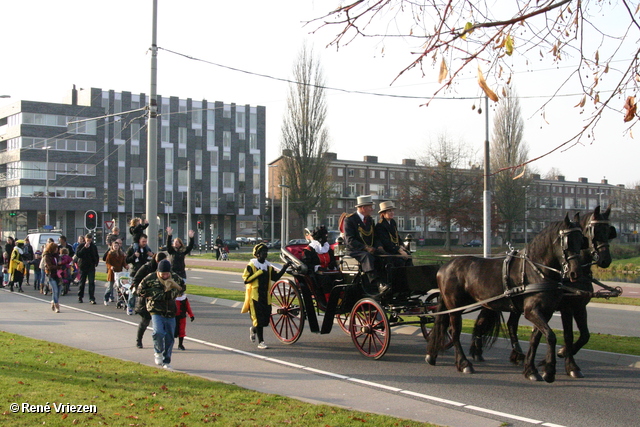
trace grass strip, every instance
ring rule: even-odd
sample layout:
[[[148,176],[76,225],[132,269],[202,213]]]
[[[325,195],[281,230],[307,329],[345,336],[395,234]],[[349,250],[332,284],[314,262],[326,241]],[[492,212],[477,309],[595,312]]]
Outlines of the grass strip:
[[[3,391],[1,398],[3,410],[0,414],[0,424],[7,426],[20,427],[41,424],[49,426],[188,426],[208,424],[231,426],[274,426],[281,425],[314,426],[366,425],[377,426],[434,426],[429,424],[343,409],[326,405],[316,405],[281,396],[255,392],[232,385],[116,359],[61,345],[4,332],[0,333],[0,386]],[[97,413],[56,413],[53,404],[96,405]],[[51,413],[14,413],[9,408],[12,403],[51,406]]]

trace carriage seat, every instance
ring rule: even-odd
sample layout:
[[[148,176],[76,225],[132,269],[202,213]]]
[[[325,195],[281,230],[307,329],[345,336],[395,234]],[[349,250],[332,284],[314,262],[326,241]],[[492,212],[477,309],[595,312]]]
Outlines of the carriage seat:
[[[339,265],[340,263],[340,269],[343,271],[352,271],[357,272],[359,269],[359,264],[358,260],[348,255],[344,255],[340,257]]]

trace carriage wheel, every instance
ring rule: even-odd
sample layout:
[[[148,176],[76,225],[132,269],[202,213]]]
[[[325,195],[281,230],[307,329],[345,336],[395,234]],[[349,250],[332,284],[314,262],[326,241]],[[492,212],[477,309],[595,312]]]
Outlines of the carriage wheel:
[[[303,330],[305,319],[305,314],[300,293],[295,285],[290,280],[280,280],[273,284],[270,292],[272,297],[272,310],[270,320],[271,328],[278,339],[285,344],[294,344],[300,337]]]
[[[348,335],[350,335],[349,326],[348,328],[349,323],[350,313],[345,313],[343,314],[337,314],[336,313],[335,318],[342,331]]]
[[[390,340],[390,330],[388,320],[385,311],[375,300],[366,298],[359,301],[353,308],[350,316],[349,331],[356,348],[365,356],[375,359],[381,358],[386,352],[389,346]]]
[[[435,316],[420,317],[420,325],[423,336],[425,340],[429,341],[429,336],[432,330],[433,323],[435,322]],[[428,308],[429,313],[437,312],[437,307],[440,300],[440,292],[434,292],[425,299],[425,304]],[[445,346],[445,350],[451,348],[453,345],[453,341],[452,336],[450,330],[448,332],[448,340]]]

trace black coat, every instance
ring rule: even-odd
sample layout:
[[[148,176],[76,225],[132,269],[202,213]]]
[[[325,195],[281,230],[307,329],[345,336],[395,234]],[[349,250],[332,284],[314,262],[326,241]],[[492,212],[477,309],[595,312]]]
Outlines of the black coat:
[[[373,218],[369,217],[367,226],[364,224],[357,213],[353,213],[346,217],[344,221],[344,225],[346,242],[346,246],[347,252],[360,251],[364,251],[366,246],[374,247],[375,240],[374,229],[374,222]]]
[[[168,235],[167,240],[167,252],[173,257],[172,264],[172,271],[179,275],[179,276],[186,279],[185,262],[185,257],[190,253],[194,246],[194,237],[189,238],[189,242],[187,246],[177,250],[173,247],[172,242],[172,235]]]
[[[376,225],[375,228],[376,246],[382,246],[385,252],[392,254],[398,254],[400,249],[403,245],[403,243],[399,236],[396,223],[394,219],[391,219],[390,222],[384,219]]]
[[[77,257],[80,270],[85,272],[94,271],[99,263],[100,259],[96,245],[92,242],[88,247],[86,244],[83,246],[78,246]]]
[[[136,258],[134,247],[132,246],[127,250],[126,257],[126,262],[131,265],[131,271],[130,269],[131,276],[135,276],[138,270],[146,263],[151,260],[151,256],[152,257],[150,248],[147,246],[138,249],[140,256]]]

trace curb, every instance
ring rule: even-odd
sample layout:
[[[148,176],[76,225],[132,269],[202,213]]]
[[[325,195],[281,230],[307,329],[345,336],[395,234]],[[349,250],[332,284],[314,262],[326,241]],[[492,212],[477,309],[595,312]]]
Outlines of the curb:
[[[607,352],[594,350],[582,349],[579,354],[579,359],[597,363],[603,363],[613,365],[640,369],[640,356],[631,355]],[[241,302],[218,298],[212,298],[189,294],[189,298],[202,303],[240,309],[244,303]],[[421,337],[422,333],[419,327],[408,325],[403,326],[397,326],[393,328],[393,333],[405,335],[415,335]],[[507,349],[510,344],[509,340],[505,338],[499,338],[497,342],[502,342]],[[529,343],[526,341],[519,341],[525,349]],[[633,306],[633,311],[638,311],[640,307]],[[608,304],[599,304],[599,306],[610,307]]]

